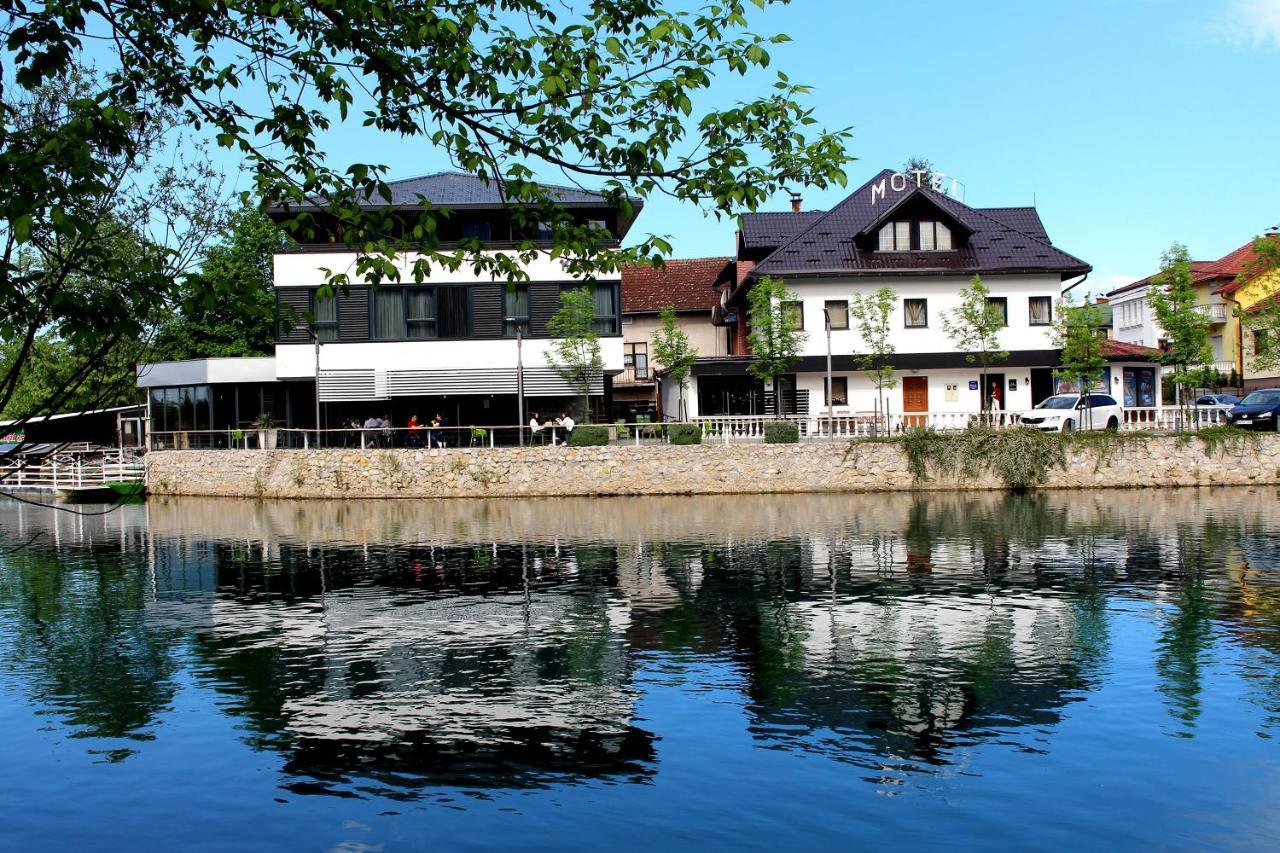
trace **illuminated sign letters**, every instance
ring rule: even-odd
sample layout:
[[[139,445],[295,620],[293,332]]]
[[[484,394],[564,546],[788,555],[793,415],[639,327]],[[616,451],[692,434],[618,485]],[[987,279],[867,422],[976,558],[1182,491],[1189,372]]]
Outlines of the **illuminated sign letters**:
[[[910,185],[926,186],[925,177],[929,176],[928,185],[930,189],[963,201],[963,183],[956,178],[936,171],[931,175],[923,170],[916,170],[909,174],[896,172],[872,185],[871,205],[875,205],[886,196],[888,191],[899,193],[906,191]]]

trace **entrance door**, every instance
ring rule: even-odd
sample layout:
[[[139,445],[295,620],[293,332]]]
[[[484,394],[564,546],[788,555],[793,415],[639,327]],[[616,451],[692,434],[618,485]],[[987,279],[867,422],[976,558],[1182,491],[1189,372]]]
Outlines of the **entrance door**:
[[[928,382],[927,377],[913,376],[903,377],[903,413],[928,412]],[[908,414],[904,419],[904,424],[907,428],[922,427],[926,426],[926,418],[922,416],[913,417]]]

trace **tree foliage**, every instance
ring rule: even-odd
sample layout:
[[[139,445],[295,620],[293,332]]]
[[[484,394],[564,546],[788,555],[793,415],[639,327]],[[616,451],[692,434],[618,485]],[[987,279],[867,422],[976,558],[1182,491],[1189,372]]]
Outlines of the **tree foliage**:
[[[583,287],[562,291],[561,306],[548,322],[548,331],[554,340],[548,353],[549,360],[559,375],[584,397],[584,418],[590,414],[589,395],[593,382],[603,376],[603,362],[594,320],[594,296],[591,289]]]
[[[276,309],[272,255],[290,242],[283,231],[263,213],[252,207],[244,207],[233,213],[226,236],[210,248],[199,269],[179,282],[175,314],[158,329],[150,354],[156,360],[269,355],[274,352]],[[303,322],[302,317],[281,317],[282,322]]]
[[[1269,279],[1275,283],[1275,290],[1262,298],[1240,313],[1240,320],[1249,338],[1250,354],[1246,369],[1256,373],[1269,373],[1280,370],[1280,279]],[[1251,282],[1280,271],[1280,235],[1271,235],[1254,239],[1253,255],[1237,278],[1242,283]]]
[[[1096,305],[1087,301],[1075,305],[1068,296],[1059,306],[1057,319],[1054,325],[1054,343],[1061,351],[1061,366],[1055,371],[1058,376],[1073,382],[1082,390],[1090,387],[1097,382],[1107,365],[1104,349],[1104,338],[1098,333],[1102,323],[1102,313]]]
[[[220,180],[197,149],[173,145],[177,128],[176,112],[153,96],[139,97],[139,115],[103,123],[101,116],[112,111],[97,99],[104,78],[92,70],[64,62],[59,76],[41,76],[28,86],[7,87],[0,103],[0,168],[0,203],[6,214],[0,229],[0,344],[4,351],[0,385],[0,409],[17,418],[117,402],[122,394],[134,396],[132,368],[114,370],[134,356],[172,309],[177,280],[197,263],[207,242],[223,227],[224,215]],[[53,359],[48,363],[28,369],[33,359]]]
[[[891,320],[898,301],[896,292],[888,287],[883,287],[870,294],[858,294],[851,298],[849,312],[864,349],[863,353],[855,353],[855,362],[875,386],[880,403],[880,411],[884,411],[884,391],[898,385],[892,365],[892,357],[896,350],[892,340]]]
[[[264,202],[294,206],[289,232],[298,239],[334,228],[367,251],[354,274],[373,281],[398,276],[389,256],[408,242],[425,254],[414,262],[419,280],[433,267],[468,265],[519,278],[535,246],[481,255],[479,240],[441,249],[436,226],[449,212],[424,203],[408,230],[380,203],[390,199],[385,166],[376,162],[332,163],[318,142],[340,125],[357,124],[371,134],[421,141],[445,152],[460,169],[499,183],[516,217],[553,224],[557,251],[574,273],[613,268],[668,248],[652,236],[625,250],[611,245],[603,229],[574,219],[560,204],[556,192],[533,182],[535,170],[559,172],[571,183],[599,183],[627,217],[634,213],[634,199],[664,192],[724,214],[753,208],[785,186],[843,184],[847,131],[815,131],[812,111],[801,103],[808,90],[779,71],[757,98],[724,108],[694,108],[714,100],[717,76],[761,71],[771,64],[769,49],[788,37],[750,32],[745,0],[731,0],[690,12],[663,1],[507,0],[498,6],[471,2],[407,3],[392,0],[223,0],[217,3],[101,1],[85,4],[13,3],[5,33],[15,83],[29,89],[57,78],[93,38],[107,76],[87,103],[82,129],[56,124],[58,160],[97,161],[90,140],[115,138],[146,116],[143,109],[155,99],[169,106],[182,121],[240,155],[252,173],[252,193]],[[30,184],[14,216],[47,217],[58,200]],[[323,198],[324,216],[307,208]],[[24,147],[30,166],[44,165]]]
[[[964,352],[966,362],[980,366],[980,387],[982,411],[986,411],[990,403],[987,388],[987,374],[991,366],[1007,359],[1010,354],[1000,346],[1000,333],[1006,324],[1003,312],[990,301],[990,292],[979,276],[975,275],[968,286],[960,291],[960,306],[942,315],[943,329],[958,351]]]
[[[1168,344],[1157,357],[1162,364],[1173,367],[1172,383],[1183,389],[1184,402],[1190,400],[1194,388],[1213,384],[1212,351],[1209,337],[1210,319],[1196,309],[1197,301],[1189,254],[1185,246],[1175,242],[1162,256],[1160,273],[1153,278],[1146,297]]]
[[[748,304],[749,348],[754,361],[746,367],[750,373],[772,387],[775,396],[776,412],[782,414],[782,403],[778,396],[777,378],[789,371],[800,359],[800,349],[808,335],[797,325],[791,306],[798,299],[779,278],[765,277],[753,283],[747,295]]]
[[[663,366],[671,380],[677,384],[679,396],[679,410],[677,417],[681,420],[686,419],[684,395],[687,378],[692,367],[697,358],[697,351],[692,345],[687,335],[678,325],[678,321],[674,306],[668,305],[663,307],[660,313],[660,329],[653,335],[654,359]]]

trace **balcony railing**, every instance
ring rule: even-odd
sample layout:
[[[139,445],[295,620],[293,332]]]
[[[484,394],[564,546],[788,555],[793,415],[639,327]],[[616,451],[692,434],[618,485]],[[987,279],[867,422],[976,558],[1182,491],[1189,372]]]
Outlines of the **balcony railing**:
[[[613,383],[614,387],[652,384],[654,380],[652,370],[646,367],[637,368],[631,365],[624,367],[623,371],[614,377]]]
[[[1220,303],[1214,303],[1212,304],[1203,304],[1195,306],[1196,311],[1205,316],[1209,319],[1211,323],[1224,323],[1227,319],[1227,305]]]

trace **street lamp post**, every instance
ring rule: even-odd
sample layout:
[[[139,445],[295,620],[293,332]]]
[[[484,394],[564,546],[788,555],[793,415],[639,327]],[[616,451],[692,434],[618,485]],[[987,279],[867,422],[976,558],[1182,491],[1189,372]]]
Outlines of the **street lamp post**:
[[[828,429],[829,439],[834,439],[833,399],[832,355],[831,336],[832,328],[830,312],[830,308],[824,308],[824,321],[827,348],[826,359],[826,389],[828,416]]]
[[[313,338],[314,346],[315,390],[315,413],[316,435],[316,446],[320,447],[322,443],[321,404],[320,399],[320,351],[321,343],[317,332],[312,329],[311,334]]]
[[[525,427],[524,412],[524,397],[522,351],[522,325],[517,321],[516,326],[517,366],[517,381],[518,413],[517,422],[518,426],[519,446],[524,447],[524,431]]]

